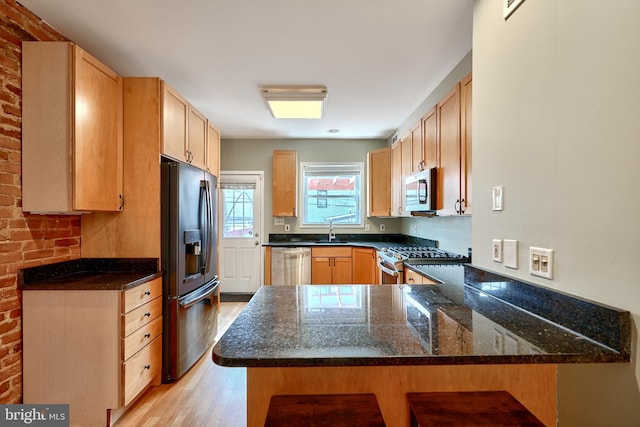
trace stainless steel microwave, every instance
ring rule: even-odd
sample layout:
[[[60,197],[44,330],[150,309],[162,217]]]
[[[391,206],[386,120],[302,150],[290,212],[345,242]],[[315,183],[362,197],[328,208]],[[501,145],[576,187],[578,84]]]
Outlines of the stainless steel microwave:
[[[436,190],[437,168],[430,168],[409,176],[405,178],[405,210],[408,212],[432,212],[436,210]]]

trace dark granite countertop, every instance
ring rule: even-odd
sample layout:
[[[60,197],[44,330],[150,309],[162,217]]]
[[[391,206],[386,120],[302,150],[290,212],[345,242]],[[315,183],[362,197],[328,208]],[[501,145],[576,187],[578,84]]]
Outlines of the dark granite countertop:
[[[328,242],[328,233],[322,234],[269,234],[269,241],[263,244],[263,246],[279,247],[294,247],[324,245],[341,245],[370,247],[380,249],[387,247],[400,245],[423,246],[438,247],[438,242],[434,240],[414,237],[401,234],[373,234],[369,233],[361,234],[336,234],[336,238],[332,242]]]
[[[519,289],[531,285],[503,278],[498,282],[474,266],[448,265],[410,266],[444,282],[438,285],[346,285],[262,286],[213,349],[213,361],[224,366],[266,367],[325,366],[361,366],[542,363],[583,363],[628,362],[630,358],[630,316],[628,312],[559,294],[555,296],[556,310],[561,306],[566,316],[582,320],[596,316],[587,327],[569,328],[562,319],[549,320],[534,311],[527,311],[491,294],[493,288],[508,292],[506,283],[518,283],[509,291],[529,295],[530,309],[534,310],[535,291]],[[465,347],[450,344],[461,334],[456,325],[464,327],[469,335],[464,338],[472,345]],[[444,312],[452,322],[437,321]]]
[[[159,269],[159,260],[154,258],[83,258],[75,260],[61,262],[23,269],[18,272],[18,278],[19,286],[24,290],[125,290],[162,276],[162,272]]]

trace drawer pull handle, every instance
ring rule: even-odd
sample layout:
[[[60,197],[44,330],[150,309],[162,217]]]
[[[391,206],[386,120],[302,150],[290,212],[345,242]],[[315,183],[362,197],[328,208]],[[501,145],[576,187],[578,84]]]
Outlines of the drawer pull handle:
[[[149,338],[151,337],[151,334],[149,333],[147,333],[143,336],[148,339]]]
[[[150,317],[151,315],[151,313],[149,312],[147,312],[143,315],[146,317]]]
[[[151,295],[151,291],[149,290],[148,290],[144,292],[144,295],[148,295],[147,296]]]
[[[146,365],[145,364],[144,369],[149,370],[151,366],[150,365]]]

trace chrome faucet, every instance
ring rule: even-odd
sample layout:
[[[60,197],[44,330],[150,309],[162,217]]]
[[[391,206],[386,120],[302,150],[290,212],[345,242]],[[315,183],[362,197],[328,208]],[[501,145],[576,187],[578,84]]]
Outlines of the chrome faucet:
[[[336,238],[336,236],[333,229],[333,220],[330,219],[329,222],[329,228],[328,241],[331,242]]]

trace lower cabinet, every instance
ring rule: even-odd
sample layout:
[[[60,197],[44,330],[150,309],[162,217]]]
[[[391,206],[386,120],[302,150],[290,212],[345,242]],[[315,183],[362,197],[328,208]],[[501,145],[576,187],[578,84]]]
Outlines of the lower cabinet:
[[[311,252],[312,264],[311,268],[312,276],[311,284],[347,284],[352,283],[353,279],[351,246],[322,246],[320,247],[313,247]]]
[[[404,274],[404,283],[409,285],[426,284],[437,284],[437,282],[415,271],[405,267]]]
[[[102,426],[114,423],[124,412],[126,407],[150,385],[159,385],[161,381],[162,347],[162,279],[158,278],[127,290],[23,290],[23,403],[33,404],[66,403],[70,405],[70,425]]]
[[[377,280],[376,249],[360,247],[353,247],[352,251],[353,269],[353,284],[378,284],[380,280]]]

